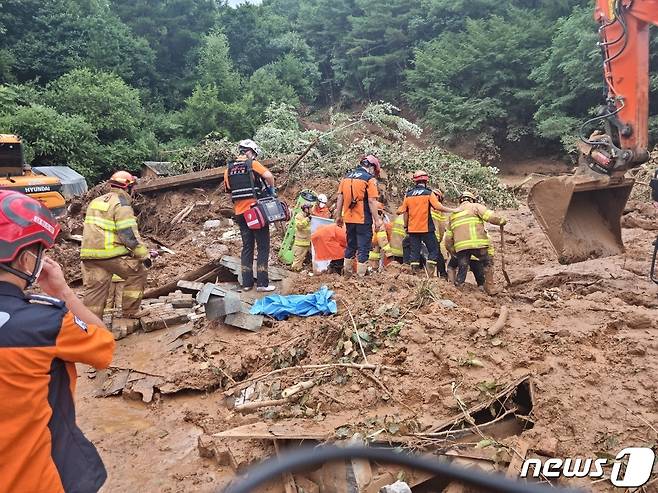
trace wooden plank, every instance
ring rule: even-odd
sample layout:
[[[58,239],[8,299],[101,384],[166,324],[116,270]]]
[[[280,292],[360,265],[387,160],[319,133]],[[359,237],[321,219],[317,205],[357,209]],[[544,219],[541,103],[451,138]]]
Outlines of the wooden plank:
[[[215,271],[221,267],[219,263],[215,260],[214,260],[206,264],[173,280],[167,284],[161,287],[151,289],[145,292],[144,298],[157,298],[168,294],[176,290],[178,282],[182,280],[189,281],[196,281],[203,276]]]
[[[180,187],[221,180],[224,176],[225,167],[220,168],[215,168],[169,177],[158,178],[139,184],[134,187],[134,192],[143,194],[145,193],[161,191]]]
[[[260,422],[241,426],[214,434],[213,436],[217,437],[241,439],[279,439],[302,440],[316,440],[323,441],[328,439],[333,436],[334,432],[333,428],[328,429],[324,426],[311,423],[306,420],[302,422],[293,421],[289,422],[270,423]]]

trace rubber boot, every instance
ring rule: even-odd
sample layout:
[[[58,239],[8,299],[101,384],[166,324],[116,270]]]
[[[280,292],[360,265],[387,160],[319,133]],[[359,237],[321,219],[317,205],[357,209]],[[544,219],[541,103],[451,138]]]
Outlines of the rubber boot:
[[[343,275],[345,278],[349,278],[352,276],[353,272],[354,259],[350,259],[346,258],[344,259],[343,268]]]
[[[458,268],[452,267],[448,267],[447,270],[447,278],[448,282],[453,283],[454,283],[456,277],[457,269]]]
[[[365,277],[366,274],[368,269],[368,263],[357,263],[357,273],[358,277]]]
[[[484,268],[484,279],[485,277],[484,288],[485,292],[490,296],[498,294],[499,292],[495,284],[494,277],[494,271],[493,266],[488,266]]]

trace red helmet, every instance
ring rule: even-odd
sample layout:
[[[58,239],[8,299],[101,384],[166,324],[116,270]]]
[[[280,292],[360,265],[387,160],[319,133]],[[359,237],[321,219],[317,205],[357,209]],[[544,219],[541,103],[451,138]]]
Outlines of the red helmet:
[[[60,230],[60,226],[47,208],[35,199],[14,191],[0,190],[0,263],[8,263],[14,260],[18,253],[25,247],[35,244],[40,244],[46,248],[51,248]]]
[[[361,160],[361,164],[362,163],[366,162],[375,168],[375,176],[379,178],[381,170],[381,165],[379,160],[373,155],[367,155]]]
[[[429,176],[427,172],[422,170],[419,170],[413,173],[413,181],[417,183],[420,182],[425,182],[429,181]]]
[[[137,178],[130,173],[126,171],[116,171],[110,178],[109,182],[111,186],[113,186],[126,189],[137,182]]]

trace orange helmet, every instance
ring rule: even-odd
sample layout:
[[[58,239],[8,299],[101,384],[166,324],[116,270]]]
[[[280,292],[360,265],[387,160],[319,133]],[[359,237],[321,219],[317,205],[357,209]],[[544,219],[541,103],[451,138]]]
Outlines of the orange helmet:
[[[125,189],[135,184],[138,179],[130,173],[126,171],[116,171],[110,178],[109,182],[111,186]]]
[[[413,181],[417,183],[420,182],[425,182],[429,181],[429,176],[427,172],[422,170],[418,170],[414,172],[413,177]]]

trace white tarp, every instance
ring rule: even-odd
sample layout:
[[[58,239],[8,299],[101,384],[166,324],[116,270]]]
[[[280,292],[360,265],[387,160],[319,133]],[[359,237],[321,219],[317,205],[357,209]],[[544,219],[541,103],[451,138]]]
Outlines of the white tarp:
[[[33,172],[47,176],[59,178],[62,184],[62,195],[67,199],[83,195],[88,192],[88,187],[85,178],[70,167],[64,166],[42,166],[38,167],[32,167]]]
[[[334,223],[333,219],[329,219],[316,216],[311,216],[311,234],[315,232],[319,227],[327,225]],[[313,271],[317,273],[324,272],[328,267],[331,261],[316,261],[313,247],[311,247],[312,259]]]

